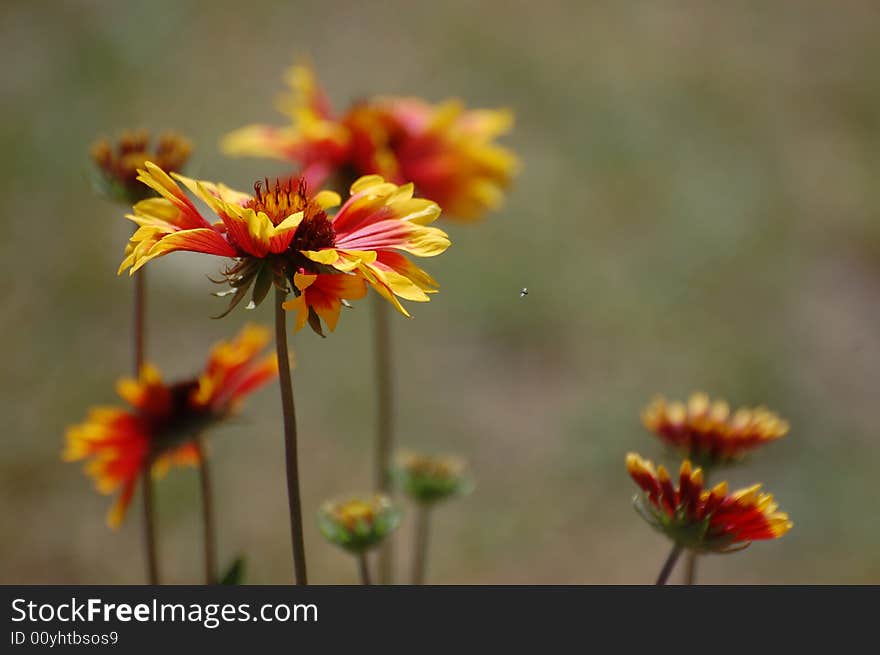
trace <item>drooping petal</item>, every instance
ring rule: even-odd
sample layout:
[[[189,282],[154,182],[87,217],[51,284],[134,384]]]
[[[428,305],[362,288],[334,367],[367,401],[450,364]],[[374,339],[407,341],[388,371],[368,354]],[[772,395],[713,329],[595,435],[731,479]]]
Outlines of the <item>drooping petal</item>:
[[[425,290],[424,290],[410,278],[379,262],[370,264],[366,262],[358,267],[361,272],[368,270],[371,272],[383,287],[391,291],[394,295],[407,300],[418,302],[428,302],[430,299]]]
[[[377,266],[385,267],[394,271],[409,280],[426,293],[435,293],[439,288],[439,283],[425,271],[414,264],[402,254],[391,251],[380,251],[377,256]]]
[[[373,263],[377,258],[377,253],[373,251],[343,250],[339,250],[334,248],[327,248],[322,250],[305,250],[301,252],[306,258],[316,263],[326,266],[330,266],[341,272],[346,273],[353,271],[359,266],[364,263]]]
[[[359,274],[362,275],[368,284],[385,299],[389,302],[402,314],[408,318],[412,317],[396,297],[395,292],[393,288],[386,272],[368,265],[359,265],[358,270]]]
[[[327,325],[331,332],[335,331],[342,305],[342,300],[356,300],[362,298],[366,295],[366,286],[363,280],[359,276],[344,274],[322,274],[305,292],[306,298],[309,305]]]
[[[335,331],[342,305],[342,300],[354,300],[362,298],[366,293],[366,286],[363,279],[356,275],[342,273],[309,275],[297,273],[294,277],[294,283],[301,294],[295,299],[285,302],[283,306],[287,310],[296,312],[296,330],[301,329],[307,321],[310,307],[324,321],[331,332]]]
[[[305,295],[301,294],[293,299],[285,301],[281,306],[287,311],[295,313],[294,328],[295,333],[304,327],[308,321],[309,311]]]

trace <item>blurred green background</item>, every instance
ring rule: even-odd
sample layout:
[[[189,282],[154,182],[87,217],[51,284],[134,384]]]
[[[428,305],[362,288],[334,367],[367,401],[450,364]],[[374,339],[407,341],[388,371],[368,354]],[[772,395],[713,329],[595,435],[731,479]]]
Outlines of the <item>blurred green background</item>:
[[[138,503],[117,533],[103,525],[110,499],[97,494],[78,466],[60,462],[63,432],[92,405],[114,402],[113,384],[129,367],[130,279],[114,275],[130,228],[118,209],[93,195],[87,182],[88,147],[95,138],[131,126],[180,129],[197,144],[190,174],[248,190],[254,179],[289,171],[281,162],[225,159],[217,149],[220,135],[247,122],[281,122],[273,108],[284,70],[298,54],[310,56],[336,105],[371,94],[416,94],[435,101],[457,95],[473,106],[510,106],[518,117],[508,143],[525,163],[505,208],[475,227],[447,224],[454,246],[427,266],[443,286],[430,304],[411,306],[414,319],[395,318],[399,442],[405,446],[462,454],[472,462],[479,484],[473,495],[436,513],[429,579],[439,583],[637,583],[653,581],[668,548],[634,513],[623,458],[628,449],[673,462],[640,425],[639,412],[656,392],[680,398],[699,388],[738,405],[764,403],[791,421],[791,434],[728,476],[735,486],[763,480],[796,524],[779,543],[759,543],[737,556],[704,558],[700,578],[712,583],[880,583],[878,372],[880,368],[880,88],[875,70],[880,52],[880,9],[873,2],[462,2],[250,2],[6,2],[0,10],[2,123],[2,259],[6,282],[0,313],[3,371],[0,410],[7,423],[0,467],[0,583],[141,583],[144,579]],[[294,337],[310,580],[319,583],[355,582],[355,563],[320,539],[312,516],[323,498],[370,490],[373,401],[369,306],[348,310],[331,339],[303,331]],[[222,561],[246,553],[249,583],[288,582],[291,574],[278,397],[272,386],[257,394],[240,420],[213,434]],[[270,305],[211,321],[224,302],[209,295],[219,260],[180,253],[150,266],[149,356],[170,377],[189,375],[201,364],[209,345],[249,320],[271,322]],[[158,485],[163,569],[168,582],[196,584],[201,578],[197,475],[177,469]],[[407,571],[411,521],[399,532],[400,571]]]

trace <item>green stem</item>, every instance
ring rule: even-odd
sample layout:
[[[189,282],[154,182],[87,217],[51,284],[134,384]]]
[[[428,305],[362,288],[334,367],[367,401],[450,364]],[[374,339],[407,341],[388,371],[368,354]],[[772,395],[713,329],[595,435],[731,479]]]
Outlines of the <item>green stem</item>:
[[[275,336],[277,356],[279,368],[279,384],[283,414],[283,423],[285,443],[285,455],[287,475],[287,485],[292,543],[295,584],[307,585],[306,563],[304,546],[298,459],[296,417],[287,341],[286,312],[282,306],[288,293],[276,287],[275,316]]]
[[[657,586],[665,585],[682,551],[682,546],[675,544],[665,562],[656,582]]]
[[[684,585],[693,585],[696,583],[697,563],[697,559],[698,555],[696,551],[692,550],[688,550],[685,561]],[[708,483],[710,471],[710,466],[706,463],[703,467],[703,484],[704,488],[708,487]]]
[[[142,473],[142,484],[144,541],[147,565],[147,573],[149,585],[159,585],[159,574],[156,531],[155,524],[155,516],[153,492],[153,481],[151,472],[152,466],[152,455],[148,455]]]
[[[211,585],[216,583],[216,533],[214,513],[212,487],[210,467],[203,437],[199,435],[194,438],[199,458],[199,473],[202,502],[202,508],[204,567],[205,585]]]
[[[146,290],[146,271],[142,269],[137,271],[134,275],[133,324],[132,322],[133,343],[133,354],[134,376],[137,380],[139,376],[145,360],[145,336]]]
[[[148,455],[142,472],[143,494],[143,530],[148,579],[150,585],[159,584],[157,545],[153,491],[153,482],[151,473],[152,463],[152,455]],[[139,378],[145,360],[145,349],[146,275],[144,270],[139,270],[134,276],[132,335],[134,378]]]
[[[372,583],[369,571],[367,555],[365,551],[360,553],[357,555],[360,577],[362,585],[371,585]]]
[[[379,294],[373,294],[374,329],[376,361],[375,365],[377,400],[377,414],[375,454],[375,486],[381,493],[390,494],[392,490],[390,471],[393,448],[393,420],[392,361],[389,310],[389,305]],[[393,561],[392,538],[387,538],[381,546],[379,553],[379,580],[381,584],[391,584],[393,580]]]
[[[415,516],[415,538],[413,560],[413,585],[421,585],[425,584],[429,537],[429,528],[430,510],[427,505],[420,504],[417,508]]]
[[[684,583],[687,585],[694,585],[696,580],[697,558],[696,551],[690,550],[687,553],[685,561],[685,578]]]

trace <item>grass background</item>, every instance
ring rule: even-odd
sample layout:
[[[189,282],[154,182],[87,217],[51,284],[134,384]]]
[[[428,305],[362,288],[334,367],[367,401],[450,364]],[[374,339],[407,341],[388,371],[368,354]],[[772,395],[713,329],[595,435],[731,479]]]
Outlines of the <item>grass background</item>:
[[[0,312],[0,412],[6,421],[0,465],[0,583],[140,583],[144,578],[137,509],[117,533],[103,525],[108,503],[78,469],[59,460],[65,426],[82,418],[89,405],[112,402],[115,378],[128,372],[131,282],[114,275],[130,228],[118,209],[93,196],[85,179],[92,139],[131,126],[180,129],[197,143],[191,174],[248,189],[254,179],[287,171],[279,162],[224,159],[216,147],[221,134],[244,123],[281,121],[272,108],[285,67],[299,54],[311,57],[337,106],[373,93],[465,98],[473,106],[510,106],[519,122],[508,142],[525,164],[505,208],[477,226],[447,225],[455,245],[427,267],[442,283],[442,293],[393,324],[397,352],[398,438],[403,445],[465,455],[480,482],[473,496],[437,511],[429,578],[439,583],[639,583],[653,580],[668,546],[635,516],[622,458],[628,450],[672,461],[639,425],[639,410],[658,392],[677,398],[701,388],[736,405],[765,403],[791,421],[791,435],[728,476],[735,486],[763,480],[796,524],[780,543],[760,544],[737,556],[705,558],[700,576],[713,583],[880,583],[880,524],[876,512],[880,445],[877,418],[880,321],[880,92],[874,66],[880,54],[880,10],[872,2],[568,2],[182,2],[4,2],[0,32],[7,53],[1,64],[0,255],[6,280]],[[306,331],[294,336],[308,553],[313,582],[354,582],[354,562],[322,542],[311,517],[323,498],[370,488],[373,405],[369,307],[365,303],[346,313],[337,332],[325,341]],[[247,553],[249,583],[286,582],[290,573],[278,392],[270,388],[257,395],[242,418],[213,435],[222,560]],[[210,345],[249,320],[271,322],[270,306],[211,322],[219,305],[206,278],[220,263],[208,257],[175,254],[150,267],[150,357],[171,377],[192,374]],[[175,470],[159,485],[162,561],[167,582],[199,582],[201,575],[196,473]],[[404,569],[412,525],[405,521],[398,536]]]

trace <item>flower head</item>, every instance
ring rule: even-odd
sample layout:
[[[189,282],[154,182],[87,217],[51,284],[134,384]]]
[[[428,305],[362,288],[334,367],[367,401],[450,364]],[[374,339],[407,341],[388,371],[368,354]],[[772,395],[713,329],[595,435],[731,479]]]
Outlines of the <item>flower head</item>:
[[[117,384],[117,393],[127,403],[128,407],[97,407],[90,410],[85,422],[68,428],[63,456],[64,461],[88,460],[86,471],[95,480],[98,491],[107,494],[121,492],[106,519],[113,528],[120,524],[133,495],[139,476],[150,461],[154,475],[161,475],[172,465],[198,465],[199,457],[194,438],[202,430],[232,415],[246,396],[276,376],[278,367],[275,355],[261,355],[270,338],[268,330],[250,324],[232,341],[218,343],[211,352],[207,364],[199,376],[174,383],[165,383],[155,366],[145,364],[138,379],[123,378]]]
[[[711,401],[705,393],[694,393],[686,404],[681,402],[667,402],[662,396],[655,399],[642,413],[643,424],[669,445],[681,451],[692,460],[707,466],[727,463],[738,459],[752,449],[785,436],[789,429],[788,423],[764,407],[752,408],[742,408],[731,414],[728,404],[722,400]]]
[[[469,492],[474,485],[468,475],[465,460],[450,456],[431,456],[408,452],[404,452],[397,456],[393,473],[399,484],[412,499],[420,503],[432,503]]]
[[[377,174],[396,183],[412,181],[419,196],[437,201],[449,215],[463,220],[474,219],[500,204],[505,189],[518,166],[516,156],[493,141],[512,127],[513,115],[507,110],[465,110],[461,103],[454,100],[435,105],[416,98],[380,97],[357,103],[342,115],[335,115],[310,66],[298,65],[289,70],[287,78],[292,93],[282,99],[281,110],[292,120],[289,126],[251,125],[235,131],[224,138],[223,147],[228,154],[277,158],[292,161],[301,166],[305,177],[319,184],[331,176],[345,180],[368,174]]]
[[[682,546],[698,551],[715,552],[731,552],[745,547],[755,540],[777,539],[790,530],[793,525],[787,514],[777,511],[777,505],[770,494],[762,493],[760,483],[728,494],[726,481],[719,483],[710,490],[704,490],[702,469],[692,469],[691,461],[685,460],[680,467],[678,488],[674,487],[666,469],[661,465],[655,470],[653,464],[633,452],[626,457],[627,470],[645,494],[636,496],[634,502],[641,515],[654,527]]]
[[[352,498],[343,502],[327,501],[318,512],[318,523],[320,531],[327,540],[351,552],[359,553],[376,546],[386,536],[397,528],[400,521],[400,511],[385,495],[376,495],[366,498]]]
[[[94,143],[91,149],[91,156],[96,168],[96,185],[102,193],[112,200],[129,205],[153,195],[153,191],[137,181],[138,170],[144,167],[146,161],[153,161],[164,170],[178,172],[182,171],[191,153],[192,147],[190,142],[183,137],[172,132],[162,133],[151,149],[149,133],[144,130],[125,131],[114,144],[104,137]]]
[[[154,258],[179,250],[212,254],[237,260],[224,271],[230,290],[217,295],[233,294],[227,313],[252,290],[250,308],[259,304],[274,285],[286,291],[292,290],[295,298],[285,303],[285,308],[296,312],[296,330],[308,323],[321,334],[321,319],[333,332],[344,302],[365,296],[368,284],[406,316],[410,316],[397,298],[425,302],[438,288],[437,282],[405,256],[435,257],[451,244],[445,232],[430,226],[441,211],[433,201],[413,198],[412,184],[397,186],[377,176],[362,177],[351,186],[351,196],[333,216],[327,212],[340,203],[339,195],[325,190],[311,196],[303,179],[257,182],[253,196],[218,184],[167,174],[149,161],[137,178],[163,196],[138,202],[129,218],[140,226],[129,242],[119,273],[128,268],[132,273]],[[215,215],[211,221],[204,217],[177,182],[206,203]]]

